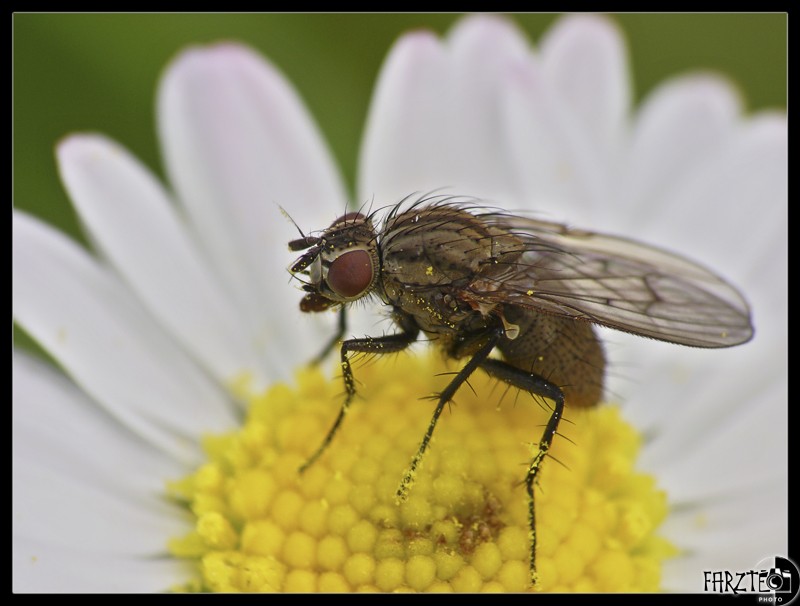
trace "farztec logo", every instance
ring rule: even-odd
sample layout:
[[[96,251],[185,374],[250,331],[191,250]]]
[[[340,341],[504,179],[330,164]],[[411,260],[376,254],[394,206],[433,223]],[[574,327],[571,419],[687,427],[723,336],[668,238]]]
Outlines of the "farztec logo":
[[[739,572],[723,571],[704,571],[704,591],[709,592],[735,594],[733,595],[748,594],[756,595],[758,604],[772,604],[785,606],[792,602],[797,595],[800,578],[797,566],[790,560],[776,556],[772,558],[766,558],[757,564],[753,569]]]

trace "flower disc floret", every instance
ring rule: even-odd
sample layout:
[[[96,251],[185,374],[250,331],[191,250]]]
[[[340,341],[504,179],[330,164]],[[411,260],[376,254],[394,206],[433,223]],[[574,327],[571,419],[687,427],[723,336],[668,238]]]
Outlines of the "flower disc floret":
[[[440,390],[452,365],[431,354],[398,356],[355,367],[362,396],[351,407],[339,432],[319,460],[301,475],[297,470],[318,445],[341,405],[341,384],[315,368],[299,370],[294,386],[278,385],[251,398],[247,419],[240,431],[204,440],[209,460],[192,475],[169,485],[172,496],[185,502],[195,518],[194,530],[170,543],[172,554],[197,562],[198,581],[186,588],[210,591],[526,591],[530,588],[527,497],[521,481],[549,414],[548,403],[500,388],[494,380],[477,372],[457,395],[450,412],[442,417],[406,500],[398,503],[396,493],[402,476],[430,420],[430,411],[419,397]],[[550,454],[536,490],[539,583],[537,591],[658,591],[661,563],[673,550],[656,533],[667,512],[666,496],[650,477],[634,470],[641,437],[621,419],[618,408],[605,405],[589,411],[570,410]]]

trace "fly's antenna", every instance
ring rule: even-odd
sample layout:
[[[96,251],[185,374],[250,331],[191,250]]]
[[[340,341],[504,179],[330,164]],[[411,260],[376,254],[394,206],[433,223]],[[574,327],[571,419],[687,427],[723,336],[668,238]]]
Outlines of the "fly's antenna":
[[[299,233],[302,239],[306,239],[308,237],[304,233],[299,226],[290,215],[282,206],[278,205],[278,207],[282,215],[292,223]]]

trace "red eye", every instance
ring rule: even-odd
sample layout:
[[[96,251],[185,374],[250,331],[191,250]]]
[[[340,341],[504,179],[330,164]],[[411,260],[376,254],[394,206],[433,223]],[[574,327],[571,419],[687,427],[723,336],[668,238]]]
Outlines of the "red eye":
[[[327,275],[327,283],[334,292],[343,298],[353,298],[363,294],[371,284],[373,280],[373,269],[370,256],[365,250],[353,250],[342,254],[332,262]]]

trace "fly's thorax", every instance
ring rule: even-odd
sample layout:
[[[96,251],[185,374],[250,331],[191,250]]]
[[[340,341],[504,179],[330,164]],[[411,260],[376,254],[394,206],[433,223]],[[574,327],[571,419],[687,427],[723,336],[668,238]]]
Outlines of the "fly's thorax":
[[[415,324],[450,355],[459,358],[471,352],[460,346],[464,336],[483,331],[496,320],[489,316],[493,306],[482,307],[464,297],[471,284],[479,280],[491,280],[493,275],[521,256],[522,242],[512,233],[457,206],[434,205],[426,207],[416,207],[388,219],[381,236],[380,247],[382,264],[381,281],[383,301],[412,317]]]
[[[448,349],[449,338],[467,331],[479,330],[487,326],[485,318],[468,304],[460,299],[455,288],[448,286],[417,286],[411,288],[384,272],[381,292],[384,302],[411,320],[415,326],[424,332],[430,338],[437,341],[437,345]]]
[[[385,276],[410,287],[442,286],[446,285],[465,286],[481,274],[491,270],[492,265],[502,262],[510,262],[521,254],[522,242],[515,236],[507,231],[455,206],[442,205],[412,209],[389,219],[384,229],[381,244],[382,268]]]

